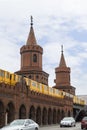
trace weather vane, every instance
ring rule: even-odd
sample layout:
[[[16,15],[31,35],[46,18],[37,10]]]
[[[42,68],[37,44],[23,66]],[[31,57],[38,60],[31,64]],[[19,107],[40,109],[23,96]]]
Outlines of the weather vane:
[[[31,15],[31,27],[33,24],[33,17]]]
[[[61,45],[61,51],[63,54],[63,45]]]

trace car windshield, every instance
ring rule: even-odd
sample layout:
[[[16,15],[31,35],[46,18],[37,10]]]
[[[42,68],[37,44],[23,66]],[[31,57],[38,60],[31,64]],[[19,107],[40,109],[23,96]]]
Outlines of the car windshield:
[[[21,125],[23,125],[25,121],[25,120],[15,120],[9,124],[12,126]]]
[[[87,120],[87,117],[84,117],[83,120]]]
[[[62,119],[65,121],[73,120],[72,119],[72,118],[67,117],[67,118]]]

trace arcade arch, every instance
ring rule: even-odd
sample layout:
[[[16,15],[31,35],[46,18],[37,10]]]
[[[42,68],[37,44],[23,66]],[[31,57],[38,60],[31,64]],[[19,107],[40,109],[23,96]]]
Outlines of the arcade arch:
[[[59,123],[61,119],[61,114],[60,109],[58,109],[57,114],[57,123]]]
[[[57,118],[56,113],[56,109],[53,109],[53,124],[56,124],[56,120]]]
[[[25,119],[26,117],[26,109],[24,105],[22,104],[19,109],[19,119]]]
[[[4,125],[5,119],[4,113],[5,111],[4,105],[2,101],[0,101],[0,127],[2,127]]]
[[[47,110],[44,106],[42,113],[42,124],[45,125],[46,125],[48,121],[47,116],[48,118],[47,114]]]
[[[18,114],[18,118],[21,119],[23,119],[27,117],[35,121],[40,125],[54,124],[59,123],[62,118],[64,117],[65,113],[63,109],[61,111],[61,107],[60,109],[56,109],[55,107],[53,108],[46,106],[41,106],[31,105],[31,106],[26,108],[26,107],[23,103],[19,108],[18,112],[17,110]],[[1,100],[0,103],[0,124],[5,124],[6,117],[6,113],[4,112],[7,112],[7,123],[9,123],[14,120],[16,116],[15,115],[16,113],[14,104],[11,102],[9,102],[6,106],[5,108],[4,105],[4,104]],[[27,115],[27,109],[29,113],[28,117]],[[71,113],[69,112],[68,112],[69,114]],[[1,119],[3,118],[4,120]]]
[[[15,108],[13,103],[11,102],[9,102],[6,108],[7,116],[7,123],[9,123],[15,119]]]
[[[87,111],[83,110],[81,110],[77,113],[76,120],[77,121],[81,121],[84,116],[87,116]]]
[[[35,107],[32,105],[30,108],[29,114],[29,118],[35,121],[36,118],[35,113]]]
[[[37,107],[36,112],[36,122],[40,125],[41,125],[41,121],[42,117],[41,119],[42,115],[41,112],[41,108],[39,107]]]
[[[48,110],[48,124],[52,124],[52,109],[50,107]]]

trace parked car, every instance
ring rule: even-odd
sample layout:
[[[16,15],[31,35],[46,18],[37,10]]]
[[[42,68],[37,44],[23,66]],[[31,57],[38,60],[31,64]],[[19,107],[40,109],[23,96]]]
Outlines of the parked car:
[[[0,130],[39,130],[39,125],[37,123],[30,119],[17,119],[13,121],[9,124],[10,125],[5,126],[2,128]]]
[[[60,127],[67,126],[76,126],[76,123],[74,118],[72,117],[64,117],[60,122]]]
[[[85,129],[83,128],[87,129],[87,116],[83,117],[83,119],[81,121],[81,129]]]

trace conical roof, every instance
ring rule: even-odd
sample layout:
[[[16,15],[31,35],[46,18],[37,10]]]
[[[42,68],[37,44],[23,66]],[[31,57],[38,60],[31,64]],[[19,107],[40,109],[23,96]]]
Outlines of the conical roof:
[[[61,57],[59,65],[59,67],[67,67],[66,64],[63,52],[63,46],[61,46],[62,51],[61,52]]]
[[[37,44],[34,32],[33,25],[33,19],[31,15],[31,25],[30,30],[26,44],[27,45],[36,45]]]

